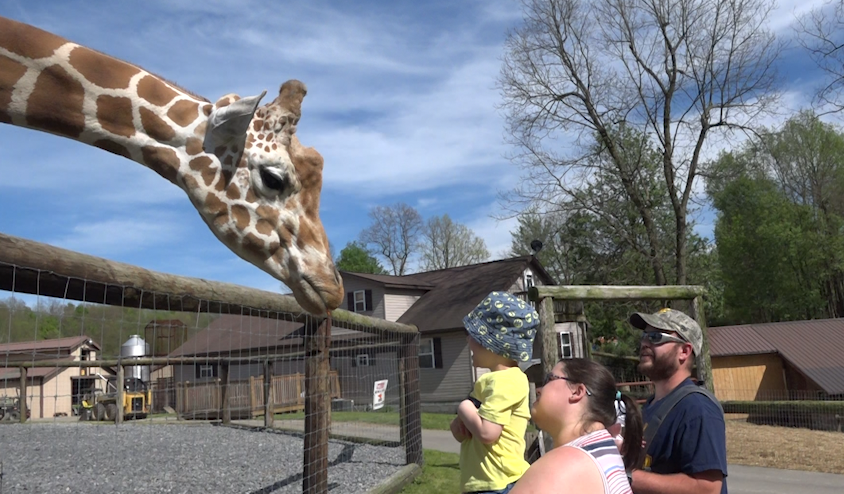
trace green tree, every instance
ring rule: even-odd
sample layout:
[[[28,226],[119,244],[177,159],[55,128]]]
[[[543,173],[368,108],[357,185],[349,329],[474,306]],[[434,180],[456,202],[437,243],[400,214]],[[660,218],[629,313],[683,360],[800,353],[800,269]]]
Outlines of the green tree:
[[[341,250],[340,255],[336,262],[337,269],[345,271],[359,273],[382,274],[386,274],[386,272],[378,260],[370,254],[368,250],[357,242],[352,241],[346,244],[346,246]]]
[[[524,0],[524,24],[509,36],[499,81],[512,142],[517,148],[516,162],[524,168],[523,185],[505,196],[508,202],[536,204],[543,211],[550,211],[559,205],[599,193],[602,199],[613,200],[608,194],[621,194],[629,209],[622,210],[629,216],[603,222],[604,227],[624,229],[634,224],[638,235],[626,239],[630,248],[639,251],[649,261],[655,284],[686,284],[689,280],[692,197],[698,181],[701,150],[719,132],[745,128],[759,115],[774,110],[776,76],[772,66],[781,48],[766,24],[771,0],[696,0],[677,2],[665,0]],[[595,177],[601,174],[616,180],[602,180],[603,189],[594,188]],[[654,188],[648,174],[655,172],[661,188]],[[598,215],[605,210],[597,206],[589,212]]]
[[[422,229],[420,246],[421,254],[421,265],[423,270],[428,271],[467,265],[482,262],[488,259],[490,255],[483,239],[479,237],[467,226],[453,221],[448,215],[431,217]]]

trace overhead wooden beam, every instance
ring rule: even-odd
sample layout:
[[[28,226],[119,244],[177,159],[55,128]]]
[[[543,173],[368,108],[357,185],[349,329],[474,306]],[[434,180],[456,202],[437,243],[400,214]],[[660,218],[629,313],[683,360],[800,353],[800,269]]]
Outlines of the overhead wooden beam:
[[[544,298],[553,298],[558,300],[581,301],[639,300],[692,300],[705,294],[705,289],[701,286],[688,285],[658,286],[599,286],[582,285],[578,286],[535,286],[528,289],[528,296],[531,301],[538,301]]]

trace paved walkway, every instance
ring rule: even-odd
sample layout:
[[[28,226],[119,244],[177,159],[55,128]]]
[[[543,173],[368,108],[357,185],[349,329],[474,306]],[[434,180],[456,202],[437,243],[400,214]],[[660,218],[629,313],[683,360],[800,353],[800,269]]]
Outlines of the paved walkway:
[[[737,465],[729,465],[729,493],[734,494],[844,494],[844,475],[840,475]],[[362,437],[386,441],[400,441],[399,428],[395,426],[348,422],[332,424],[331,430],[333,434]],[[422,430],[423,448],[445,452],[459,454],[459,444],[452,437],[450,431]],[[275,427],[300,431],[304,431],[304,420],[275,420]],[[254,426],[263,426],[263,420],[246,420],[233,422]]]

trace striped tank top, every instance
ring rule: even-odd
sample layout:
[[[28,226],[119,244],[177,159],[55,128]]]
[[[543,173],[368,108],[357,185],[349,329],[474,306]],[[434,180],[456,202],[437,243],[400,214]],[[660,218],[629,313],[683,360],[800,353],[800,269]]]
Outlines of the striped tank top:
[[[580,437],[570,442],[565,446],[571,446],[581,450],[590,455],[603,475],[605,494],[633,494],[627,478],[623,460],[612,437],[605,428]]]

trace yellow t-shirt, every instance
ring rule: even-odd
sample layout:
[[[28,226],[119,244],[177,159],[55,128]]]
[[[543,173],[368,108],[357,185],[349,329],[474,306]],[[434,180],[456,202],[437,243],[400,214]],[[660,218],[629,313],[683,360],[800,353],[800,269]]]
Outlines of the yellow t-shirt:
[[[462,492],[499,490],[518,480],[530,466],[524,459],[525,445],[524,437],[530,416],[529,405],[529,384],[526,376],[517,366],[505,370],[489,372],[481,376],[475,384],[471,396],[482,402],[478,412],[483,419],[504,426],[501,435],[495,443],[487,445],[474,438],[461,442],[460,464]]]

